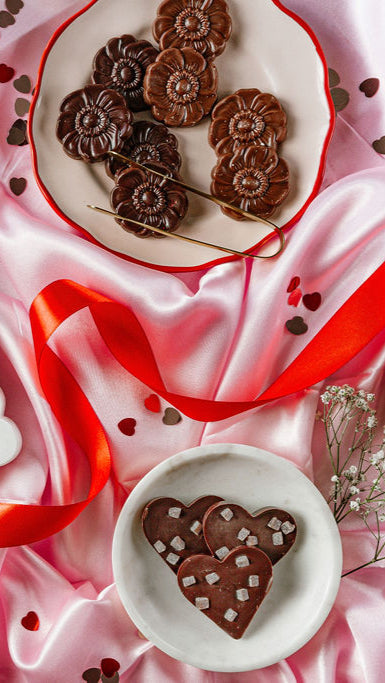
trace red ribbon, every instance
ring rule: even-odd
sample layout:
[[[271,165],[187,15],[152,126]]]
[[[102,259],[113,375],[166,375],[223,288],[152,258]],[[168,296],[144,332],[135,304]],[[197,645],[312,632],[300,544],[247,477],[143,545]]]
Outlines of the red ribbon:
[[[63,428],[83,449],[89,461],[91,472],[91,483],[87,497],[81,501],[64,505],[50,506],[0,503],[0,547],[29,544],[55,533],[72,522],[105,485],[110,473],[110,452],[105,432],[88,400],[75,379],[55,353],[47,346],[51,335],[67,318],[85,307],[89,308],[100,334],[111,352],[125,369],[189,417],[202,421],[218,421],[254,408],[262,404],[302,390],[330,376],[364,348],[385,326],[385,308],[383,304],[383,292],[385,288],[385,263],[368,278],[332,317],[281,375],[256,400],[240,402],[207,400],[176,394],[168,391],[162,378],[150,345],[143,329],[133,312],[121,304],[71,281],[63,280],[53,282],[40,292],[31,306],[30,315],[37,365],[42,388],[53,411]]]

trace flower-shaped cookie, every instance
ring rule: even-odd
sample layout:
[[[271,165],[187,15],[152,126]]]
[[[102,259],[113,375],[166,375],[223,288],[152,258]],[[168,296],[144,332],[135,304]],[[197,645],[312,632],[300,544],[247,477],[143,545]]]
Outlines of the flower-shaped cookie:
[[[73,158],[92,163],[105,159],[110,151],[120,151],[125,141],[132,133],[132,114],[127,108],[123,97],[115,91],[98,85],[88,85],[83,89],[78,90],[68,95],[63,101],[60,108],[60,113],[57,123],[57,136],[61,142],[66,153]]]
[[[15,459],[21,450],[22,444],[22,438],[19,430],[16,424],[10,419],[4,416],[5,402],[5,396],[0,388],[0,466],[6,465]]]
[[[288,169],[286,162],[278,157],[277,153],[272,148],[260,146],[238,148],[234,154],[230,153],[220,157],[212,173],[213,180],[211,186],[211,191],[213,195],[244,210],[261,217],[268,217],[274,212],[275,208],[283,202],[289,192]],[[242,216],[226,208],[221,208],[224,213],[235,219],[242,220]]]
[[[226,2],[222,0],[166,0],[158,7],[158,15],[153,26],[153,32],[155,39],[159,42],[161,50],[171,47],[191,47],[207,58],[211,59],[222,53],[231,33],[231,21]]]
[[[142,164],[152,161],[160,162],[170,169],[179,170],[181,163],[181,157],[177,150],[178,144],[176,137],[162,124],[156,124],[145,121],[134,122],[132,135],[125,143],[121,151],[122,154],[133,159]],[[106,161],[106,169],[109,176],[114,178],[115,174],[119,172],[128,165],[126,162],[110,156]]]
[[[274,146],[286,138],[286,115],[279,102],[274,96],[268,93],[262,93],[257,89],[242,89],[218,102],[212,113],[212,120],[209,131],[209,142],[219,156],[235,150],[238,146],[262,144],[268,146]]]
[[[96,54],[93,63],[92,83],[100,84],[107,88],[115,89],[125,97],[128,107],[134,111],[139,111],[148,108],[143,98],[143,81],[146,69],[157,58],[158,50],[145,40],[137,40],[131,35],[124,35],[119,38],[113,38]]]
[[[134,167],[130,167],[120,173],[117,178],[117,184],[111,194],[111,204],[115,211],[123,216],[149,225],[149,229],[139,227],[134,224],[116,219],[121,226],[141,237],[163,237],[158,233],[151,231],[150,226],[158,227],[169,232],[174,232],[185,215],[188,207],[188,201],[185,191],[179,186],[151,172],[152,169],[179,179],[178,175],[175,171],[171,172],[168,168],[158,162],[152,162],[148,167],[147,171]]]
[[[216,67],[208,62],[204,57],[192,48],[169,48],[159,54],[156,60],[147,70],[144,82],[144,95],[147,102],[151,107],[153,117],[171,126],[192,126],[199,122],[203,117],[209,113],[216,99],[217,83],[217,74]]]

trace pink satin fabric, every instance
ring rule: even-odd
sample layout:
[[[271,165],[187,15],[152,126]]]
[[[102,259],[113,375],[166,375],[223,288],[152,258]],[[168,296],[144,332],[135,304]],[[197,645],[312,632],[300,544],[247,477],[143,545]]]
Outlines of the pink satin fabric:
[[[351,101],[339,114],[328,156],[323,189],[290,235],[285,253],[274,262],[231,263],[200,272],[176,275],[157,272],[122,260],[93,245],[60,220],[45,203],[32,177],[29,148],[9,146],[5,140],[15,117],[13,109],[16,93],[11,82],[0,85],[0,139],[2,182],[0,189],[0,382],[7,400],[6,415],[15,421],[23,434],[23,450],[15,461],[0,469],[0,498],[5,501],[68,503],[70,489],[78,499],[86,492],[90,474],[83,457],[62,432],[45,401],[38,382],[28,316],[29,306],[38,292],[54,279],[69,278],[131,306],[143,326],[170,391],[223,400],[252,400],[275,379],[358,286],[382,263],[385,250],[385,158],[374,151],[371,143],[385,134],[385,66],[383,58],[385,7],[373,0],[348,1],[287,0],[286,5],[305,19],[319,37],[330,67],[337,70]],[[236,442],[259,446],[294,461],[327,494],[331,474],[324,446],[321,423],[315,419],[322,385],[219,423],[200,423],[185,417],[177,426],[164,426],[161,417],[143,407],[149,389],[124,371],[106,349],[87,310],[69,319],[53,337],[53,348],[77,379],[105,428],[112,448],[113,476],[107,486],[71,526],[51,538],[28,547],[0,550],[0,681],[38,683],[50,680],[64,683],[81,681],[82,672],[100,665],[101,658],[112,657],[120,663],[120,681],[139,683],[252,683],[303,683],[379,683],[383,678],[385,628],[383,622],[384,569],[379,564],[343,579],[334,607],[321,629],[306,646],[285,661],[260,671],[240,674],[216,674],[196,669],[171,659],[142,638],[122,607],[112,580],[111,545],[115,524],[126,495],[150,468],[182,449],[207,443]],[[34,78],[44,45],[57,26],[85,3],[55,1],[26,3],[15,24],[1,33],[0,61]],[[358,386],[377,393],[380,424],[385,422],[384,380],[385,332],[329,380]],[[357,521],[342,526],[345,571],[371,558],[371,537]],[[288,305],[286,288],[293,276],[300,276],[302,293],[321,292],[322,305],[314,312]],[[295,315],[302,315],[310,328],[304,336],[290,335],[284,323]],[[380,77],[381,88],[374,98],[366,98],[357,86],[367,77]],[[17,199],[9,190],[11,177],[27,177],[27,190]],[[31,610],[41,619],[39,631],[24,630],[20,620]],[[137,419],[135,435],[127,437],[116,426],[127,416]]]

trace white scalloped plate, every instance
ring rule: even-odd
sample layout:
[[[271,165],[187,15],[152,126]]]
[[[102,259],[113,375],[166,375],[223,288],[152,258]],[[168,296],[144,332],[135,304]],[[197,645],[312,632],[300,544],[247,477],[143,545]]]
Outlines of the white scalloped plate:
[[[339,587],[342,564],[342,552],[339,532],[329,507],[318,489],[289,461],[257,448],[235,444],[215,444],[187,450],[168,459],[150,471],[136,486],[123,507],[115,531],[112,554],[115,581],[123,605],[142,634],[167,654],[194,666],[213,671],[239,672],[269,666],[293,654],[313,636],[325,620],[334,602]],[[241,505],[251,512],[266,506],[287,509],[296,519],[298,532],[295,544],[288,554],[274,566],[272,588],[241,639],[235,641],[190,604],[180,591],[174,574],[148,543],[141,528],[141,513],[148,501],[159,496],[172,496],[188,504],[201,495],[214,494]]]
[[[91,165],[70,159],[63,151],[54,133],[60,104],[64,96],[89,82],[93,55],[112,37],[128,33],[154,42],[151,31],[157,5],[153,0],[95,0],[56,31],[43,56],[29,123],[29,129],[35,174],[39,185],[49,203],[66,221],[85,232],[90,239],[122,256],[157,268],[180,271],[203,268],[235,257],[223,257],[223,253],[168,238],[162,240],[140,239],[122,230],[111,218],[92,212],[86,207],[90,203],[109,208],[109,193],[113,184],[103,171],[103,164]],[[328,88],[326,63],[316,37],[304,23],[275,0],[229,0],[229,7],[233,22],[233,32],[225,51],[216,61],[219,77],[219,98],[239,89],[254,87],[277,96],[288,114],[288,137],[281,147],[281,154],[289,163],[291,174],[291,189],[288,198],[272,218],[280,227],[289,227],[300,217],[318,190],[321,181],[327,147],[334,125],[334,112]],[[249,221],[239,222],[224,216],[217,206],[191,194],[189,212],[180,229],[181,234],[243,251],[250,250],[267,234],[264,226]],[[206,191],[210,189],[210,173],[216,162],[216,155],[207,142],[208,120],[195,127],[174,129],[179,141],[183,160],[181,172],[187,182]],[[135,118],[150,118],[147,112]],[[276,243],[269,248],[271,253],[276,250]]]

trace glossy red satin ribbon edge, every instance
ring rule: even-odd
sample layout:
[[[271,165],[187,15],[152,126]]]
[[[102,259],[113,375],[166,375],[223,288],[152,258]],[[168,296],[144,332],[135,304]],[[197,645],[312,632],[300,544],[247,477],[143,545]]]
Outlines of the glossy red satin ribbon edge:
[[[80,502],[55,506],[0,503],[0,547],[32,543],[55,533],[72,522],[106,484],[110,473],[111,459],[106,434],[91,405],[75,379],[55,353],[48,346],[48,341],[60,324],[82,308],[89,307],[97,328],[108,348],[125,369],[189,417],[201,421],[218,421],[254,408],[269,401],[298,392],[330,376],[364,348],[385,326],[385,308],[383,304],[383,292],[385,288],[385,264],[382,264],[347,300],[273,384],[255,400],[240,402],[209,400],[175,394],[167,390],[160,373],[152,350],[144,331],[134,313],[122,304],[69,280],[55,281],[43,289],[31,304],[30,315],[37,365],[42,388],[53,412],[63,428],[81,446],[89,461],[91,472],[91,482],[88,496]],[[68,404],[77,407],[69,412]]]

